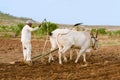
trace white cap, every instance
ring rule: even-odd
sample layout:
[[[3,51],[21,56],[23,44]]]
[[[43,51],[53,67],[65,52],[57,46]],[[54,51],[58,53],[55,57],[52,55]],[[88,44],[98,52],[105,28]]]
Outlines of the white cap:
[[[33,21],[31,20],[27,20],[26,23],[27,24],[33,23]]]

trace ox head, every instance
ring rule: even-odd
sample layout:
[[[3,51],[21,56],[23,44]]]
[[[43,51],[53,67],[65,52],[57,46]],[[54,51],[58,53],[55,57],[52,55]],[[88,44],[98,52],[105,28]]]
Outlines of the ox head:
[[[92,47],[94,50],[98,49],[98,31],[97,29],[95,34],[92,33],[94,32],[91,32],[91,37],[92,43]]]

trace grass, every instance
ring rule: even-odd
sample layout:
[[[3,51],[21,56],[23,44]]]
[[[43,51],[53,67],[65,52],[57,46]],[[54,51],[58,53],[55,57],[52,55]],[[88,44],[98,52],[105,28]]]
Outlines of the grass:
[[[99,46],[109,46],[120,45],[120,37],[116,36],[113,37],[112,35],[112,37],[108,35],[99,35],[98,39],[99,37]]]
[[[118,41],[119,42],[110,40],[108,41],[100,42],[99,45],[102,46],[111,46],[120,45],[120,42]]]

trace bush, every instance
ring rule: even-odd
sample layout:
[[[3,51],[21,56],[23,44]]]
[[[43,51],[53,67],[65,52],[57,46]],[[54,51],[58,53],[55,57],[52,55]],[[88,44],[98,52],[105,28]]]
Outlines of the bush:
[[[98,33],[103,35],[107,34],[106,29],[104,28],[99,28],[98,31]]]
[[[107,31],[107,33],[109,36],[113,36],[114,33],[111,31]]]
[[[54,23],[49,22],[45,23],[47,22],[43,23],[40,29],[34,32],[33,31],[33,35],[42,36],[44,36],[48,34],[57,28],[58,28],[58,25]]]
[[[8,26],[0,26],[0,32],[7,32],[8,30]]]
[[[96,29],[92,29],[91,32],[96,32]]]
[[[24,24],[21,23],[16,26],[18,27],[14,27],[13,30],[15,33],[15,37],[20,35],[21,32],[23,27],[24,27]]]
[[[50,33],[51,31],[55,30],[56,28],[58,28],[57,24],[54,23],[51,23],[52,22],[44,23],[42,24],[41,29],[38,30],[33,32],[33,36],[35,36],[35,37],[42,37]],[[8,36],[9,35],[8,32],[12,33],[12,35],[10,36],[17,37],[20,36],[23,27],[24,27],[24,24],[21,23],[16,26],[0,26],[0,32],[3,32],[7,34],[2,36],[6,36],[6,35]],[[36,27],[37,26],[37,24],[33,24],[33,27]],[[7,35],[8,34],[8,35]]]
[[[120,35],[120,30],[118,30],[116,31],[115,32],[116,35]]]

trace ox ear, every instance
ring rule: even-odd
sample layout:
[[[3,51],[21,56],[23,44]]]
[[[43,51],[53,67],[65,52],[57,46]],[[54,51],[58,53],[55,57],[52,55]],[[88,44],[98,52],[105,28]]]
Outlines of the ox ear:
[[[98,28],[96,31],[96,36],[95,36],[97,39],[98,35]]]

